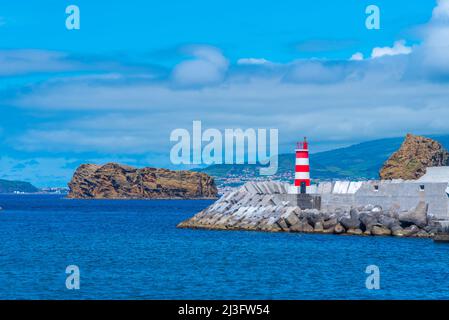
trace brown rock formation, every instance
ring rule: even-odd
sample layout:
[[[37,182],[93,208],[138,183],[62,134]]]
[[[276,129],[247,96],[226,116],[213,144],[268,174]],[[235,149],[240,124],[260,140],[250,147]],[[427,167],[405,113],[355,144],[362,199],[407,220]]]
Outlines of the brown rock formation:
[[[214,179],[206,174],[189,171],[173,171],[165,169],[149,168],[138,169],[133,167],[113,163],[109,163],[104,165],[84,164],[77,168],[68,186],[70,190],[67,198],[100,199],[172,199],[217,198],[217,189],[214,182]]]
[[[427,167],[436,166],[442,166],[449,165],[449,155],[448,151],[444,149],[442,145],[436,141],[424,137],[407,134],[406,138],[398,151],[393,154],[385,163],[380,172],[380,178],[384,180],[397,179],[411,180],[419,178],[425,174]]]

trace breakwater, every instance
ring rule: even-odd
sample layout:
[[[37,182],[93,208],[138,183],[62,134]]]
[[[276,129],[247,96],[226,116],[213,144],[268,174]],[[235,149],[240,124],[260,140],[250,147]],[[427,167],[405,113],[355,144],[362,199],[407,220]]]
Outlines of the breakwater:
[[[433,237],[441,228],[440,220],[443,210],[440,203],[435,203],[434,198],[443,186],[409,183],[364,182],[353,186],[349,182],[342,188],[341,183],[325,184],[317,187],[317,193],[309,194],[289,194],[289,184],[277,182],[259,182],[246,184],[237,190],[227,193],[212,205],[179,224],[178,228],[195,228],[225,230],[248,230],[278,232],[295,232],[364,235],[387,235],[407,237]],[[429,207],[435,208],[437,215],[431,214]],[[431,191],[428,198],[424,193],[426,188]],[[407,194],[401,194],[401,190],[406,190]],[[447,198],[440,201],[447,204]],[[386,194],[389,189],[393,194]],[[415,196],[414,191],[421,193]],[[440,196],[447,195],[443,192]],[[389,186],[385,188],[379,186]],[[341,191],[345,188],[346,192]]]

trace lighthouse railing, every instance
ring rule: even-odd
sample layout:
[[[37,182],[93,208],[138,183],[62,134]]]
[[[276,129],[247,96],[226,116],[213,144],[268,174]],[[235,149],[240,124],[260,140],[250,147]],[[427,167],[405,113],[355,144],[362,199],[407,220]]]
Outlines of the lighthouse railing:
[[[308,149],[308,143],[306,142],[297,142],[297,149]]]

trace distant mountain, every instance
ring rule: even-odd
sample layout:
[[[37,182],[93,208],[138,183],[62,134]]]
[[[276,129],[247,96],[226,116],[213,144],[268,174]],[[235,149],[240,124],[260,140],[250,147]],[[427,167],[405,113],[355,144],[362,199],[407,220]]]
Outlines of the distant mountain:
[[[0,179],[0,193],[12,193],[17,192],[34,193],[39,191],[40,190],[28,182],[18,181],[12,181]]]
[[[383,164],[401,145],[404,140],[403,136],[396,138],[392,138],[369,141],[353,145],[348,147],[312,154],[310,156],[311,175],[312,179],[324,180],[339,179],[377,179],[379,176],[379,171]],[[219,184],[232,184],[232,178],[243,177],[250,178],[259,177],[259,165],[238,165],[225,164],[221,165],[212,165],[203,169],[197,170],[208,174],[216,178]],[[279,164],[278,173],[272,178],[282,180],[293,180],[295,157],[294,153],[279,155]],[[439,141],[446,149],[449,149],[449,135],[439,136],[431,135],[426,137]]]

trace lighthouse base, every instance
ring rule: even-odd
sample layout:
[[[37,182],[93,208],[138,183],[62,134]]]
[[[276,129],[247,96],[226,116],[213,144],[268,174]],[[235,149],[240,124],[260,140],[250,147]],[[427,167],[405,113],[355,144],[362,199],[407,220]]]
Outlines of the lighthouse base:
[[[321,208],[321,197],[320,195],[302,194],[298,194],[296,200],[298,208],[299,207],[302,209],[315,209],[320,210]]]
[[[301,187],[292,185],[290,185],[289,188],[288,193],[291,194],[301,194]],[[316,185],[306,186],[306,194],[312,194],[317,193],[317,187]]]
[[[286,194],[282,195],[279,195],[283,201],[288,201],[293,206],[297,206],[304,210],[305,209],[314,209],[321,210],[321,195],[315,194]]]

